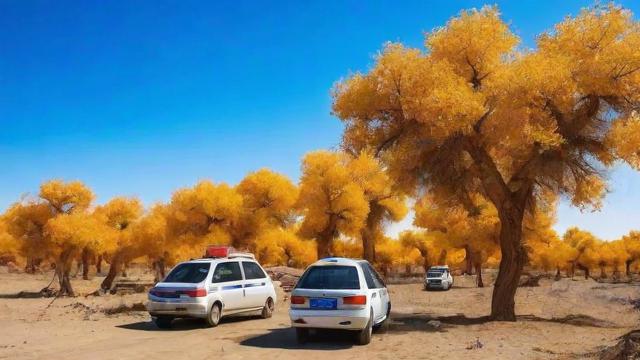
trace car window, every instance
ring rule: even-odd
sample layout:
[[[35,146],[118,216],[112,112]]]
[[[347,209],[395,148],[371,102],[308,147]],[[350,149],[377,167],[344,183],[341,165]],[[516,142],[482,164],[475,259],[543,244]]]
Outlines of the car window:
[[[442,275],[445,271],[441,269],[429,269],[427,275],[429,277],[441,277]]]
[[[245,276],[245,279],[249,280],[254,279],[261,279],[266,278],[266,275],[259,265],[253,262],[242,262],[242,264]]]
[[[366,282],[367,282],[368,288],[373,289],[382,288],[386,286],[379,275],[371,265],[367,262],[362,262],[362,267]]]
[[[210,269],[210,263],[182,263],[175,267],[164,280],[164,282],[198,283],[205,279]]]
[[[360,289],[358,274],[356,267],[352,266],[328,265],[326,266],[312,266],[304,273],[297,285],[296,288],[308,289],[334,289],[338,290],[347,289]]]
[[[239,262],[226,262],[224,263],[219,263],[216,268],[213,275],[212,280],[213,283],[218,283],[225,282],[242,280],[242,274],[240,268]]]

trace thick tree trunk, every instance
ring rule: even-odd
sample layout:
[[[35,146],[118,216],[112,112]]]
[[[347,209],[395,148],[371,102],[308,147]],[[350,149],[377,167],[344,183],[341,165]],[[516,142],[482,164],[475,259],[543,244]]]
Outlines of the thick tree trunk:
[[[590,270],[588,267],[581,265],[583,264],[578,263],[577,262],[576,267],[584,272],[584,276],[585,280],[589,278],[590,276]]]
[[[114,280],[115,280],[119,272],[121,266],[122,260],[122,255],[117,253],[113,257],[110,264],[109,271],[107,275],[101,284],[101,289],[104,291],[108,291],[112,288]]]
[[[331,215],[329,221],[328,226],[318,235],[317,239],[317,258],[321,259],[333,256],[332,255],[332,249],[333,241],[337,235],[336,226],[337,228],[337,218],[335,215]]]
[[[317,258],[320,259],[326,258],[331,256],[331,251],[333,239],[333,236],[319,236],[317,239]]]
[[[484,287],[482,276],[482,264],[480,263],[476,263],[475,266],[476,275],[476,279],[477,287],[481,288]]]
[[[70,254],[69,251],[63,251],[56,263],[56,270],[59,282],[60,289],[59,294],[61,296],[67,295],[68,296],[75,296],[75,294],[71,284],[70,278],[71,262],[69,259]]]
[[[375,201],[369,201],[370,210],[366,220],[366,226],[362,229],[361,234],[363,245],[363,258],[371,263],[376,262],[375,245],[376,235],[381,232],[380,226],[384,213],[384,209]]]
[[[429,256],[428,251],[424,250],[420,250],[420,253],[423,258],[423,266],[425,273],[428,271],[431,266],[431,264],[429,260]]]
[[[89,267],[90,263],[90,252],[88,248],[84,248],[82,252],[81,258],[82,262],[82,276],[84,280],[88,280]]]
[[[557,281],[561,279],[560,267],[557,267],[556,269],[555,280]]]
[[[600,278],[603,279],[607,279],[607,275],[606,273],[605,266],[600,266]]]
[[[96,262],[96,272],[99,274],[101,274],[102,270],[102,267],[103,255],[98,255]]]
[[[463,272],[463,274],[473,275],[473,256],[469,245],[465,245],[465,268]]]
[[[524,212],[524,205],[517,207],[511,202],[507,202],[500,207],[499,214],[501,226],[500,233],[501,260],[498,274],[493,291],[491,309],[491,319],[499,321],[515,321],[515,296],[522,270],[526,260],[526,252],[522,245],[522,224]]]
[[[446,249],[443,249],[440,254],[439,258],[438,259],[438,265],[446,265],[446,261],[447,255],[448,253]]]
[[[165,262],[164,258],[159,258],[153,263],[154,271],[154,282],[158,282],[162,281],[165,277]]]
[[[627,277],[631,275],[631,265],[633,261],[631,260],[627,260],[625,261],[625,265],[626,275]]]

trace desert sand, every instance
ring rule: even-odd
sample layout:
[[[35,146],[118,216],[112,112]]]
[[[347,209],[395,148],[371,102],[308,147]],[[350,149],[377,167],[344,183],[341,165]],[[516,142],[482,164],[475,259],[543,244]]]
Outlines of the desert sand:
[[[584,279],[541,280],[540,287],[519,288],[515,307],[520,317],[517,323],[487,322],[481,317],[489,312],[492,287],[474,288],[472,276],[457,276],[455,287],[449,291],[423,291],[420,284],[389,285],[393,307],[391,322],[386,330],[375,334],[369,346],[355,346],[347,334],[339,332],[319,335],[307,344],[297,345],[294,332],[289,326],[287,295],[280,290],[277,308],[273,318],[264,320],[254,316],[239,316],[225,319],[217,328],[207,328],[201,321],[179,319],[171,330],[157,330],[145,311],[128,311],[115,314],[107,314],[115,309],[145,302],[146,294],[92,296],[69,298],[12,298],[19,291],[38,291],[51,281],[51,273],[32,275],[8,273],[5,268],[0,268],[0,359],[239,359],[407,359],[566,359],[594,357],[603,346],[613,345],[622,334],[639,327],[640,314],[631,301],[640,298],[640,287],[636,284],[606,284]],[[75,279],[74,284],[78,293],[86,295],[97,288],[102,278],[98,276],[86,281]]]

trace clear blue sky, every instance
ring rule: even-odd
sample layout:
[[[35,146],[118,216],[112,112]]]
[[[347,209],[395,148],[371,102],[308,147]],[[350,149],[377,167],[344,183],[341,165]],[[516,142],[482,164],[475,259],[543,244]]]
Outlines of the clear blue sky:
[[[424,32],[442,25],[461,9],[482,6],[482,1],[386,1],[293,1],[289,2],[211,1],[35,1],[7,0],[0,2],[0,102],[0,211],[26,193],[35,193],[40,182],[53,178],[80,179],[93,188],[100,203],[115,195],[137,195],[147,204],[168,199],[172,191],[204,178],[234,183],[250,171],[266,166],[298,179],[300,157],[309,150],[337,147],[342,125],[330,115],[330,89],[335,81],[355,70],[366,70],[382,43],[391,40],[421,47]],[[612,191],[602,212],[585,215],[561,205],[558,227],[559,231],[574,223],[610,239],[639,227],[640,176],[625,168],[612,173]],[[503,16],[530,47],[536,34],[592,2],[584,1],[514,1],[499,3]],[[640,14],[638,2],[622,1],[625,6]]]

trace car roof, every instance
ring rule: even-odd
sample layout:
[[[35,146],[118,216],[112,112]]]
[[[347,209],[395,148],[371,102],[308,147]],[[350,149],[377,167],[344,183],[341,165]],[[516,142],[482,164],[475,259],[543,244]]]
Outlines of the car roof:
[[[238,256],[232,256],[230,257],[208,258],[191,259],[180,263],[211,263],[215,262],[239,260],[257,263],[256,259],[246,257]]]
[[[364,263],[367,263],[367,261],[358,259],[353,259],[341,257],[327,257],[329,258],[324,258],[317,261],[310,266],[316,266],[339,265],[344,265],[353,266]]]
[[[430,269],[447,269],[448,271],[449,267],[448,265],[440,265],[436,266],[431,266]]]

